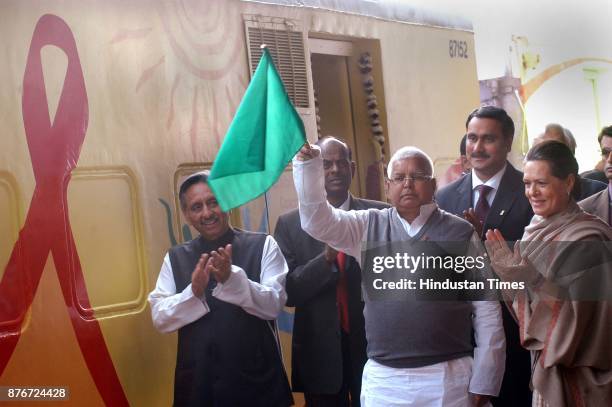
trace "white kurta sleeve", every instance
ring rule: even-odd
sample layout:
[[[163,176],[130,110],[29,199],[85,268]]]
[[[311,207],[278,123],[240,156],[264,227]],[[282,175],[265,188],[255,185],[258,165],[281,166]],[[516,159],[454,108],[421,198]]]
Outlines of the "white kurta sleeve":
[[[476,345],[474,349],[474,360],[471,381],[470,379],[469,392],[476,394],[498,396],[505,369],[505,360],[506,356],[505,349],[506,345],[500,303],[497,301],[473,301],[473,326]]]
[[[168,254],[165,255],[155,289],[150,293],[148,298],[151,308],[153,323],[157,330],[163,333],[168,333],[173,332],[186,325],[200,318],[209,312],[209,308],[204,298],[200,299],[194,295],[190,283],[181,293],[176,293],[176,288],[171,265]]]
[[[281,313],[286,301],[285,282],[288,266],[277,243],[272,236],[267,236],[262,253],[260,283],[249,280],[244,270],[233,264],[230,276],[223,284],[219,283],[213,291],[213,295],[220,300],[239,306],[250,314],[266,320],[273,320]]]
[[[361,257],[361,243],[367,227],[369,214],[369,210],[345,211],[335,208],[327,202],[324,181],[323,161],[320,155],[307,161],[293,160],[293,173],[295,186],[299,201],[299,209],[302,229],[315,239],[325,242],[334,248],[356,258],[359,262]]]

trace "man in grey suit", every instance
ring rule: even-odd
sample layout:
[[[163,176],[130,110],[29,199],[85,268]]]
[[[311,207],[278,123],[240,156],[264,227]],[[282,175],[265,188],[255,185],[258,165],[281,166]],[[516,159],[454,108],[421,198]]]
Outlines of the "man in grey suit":
[[[608,188],[605,189],[578,203],[582,208],[582,209],[599,217],[612,226],[612,218],[611,214],[612,208],[612,149],[612,126],[607,126],[602,129],[598,137],[598,139],[601,149],[602,158],[604,161],[604,172],[609,181]]]
[[[512,166],[507,160],[507,156],[511,149],[514,132],[514,122],[503,109],[491,106],[485,106],[474,110],[466,120],[467,139],[466,152],[473,170],[437,192],[436,200],[440,208],[470,221],[482,238],[488,229],[498,229],[509,242],[521,239],[525,228],[530,222],[533,215],[533,211],[524,193],[523,174]],[[531,370],[530,354],[520,345],[518,326],[506,308],[502,307],[507,346],[505,375],[499,397],[493,400],[493,406],[531,406],[531,392],[529,386]]]
[[[361,270],[356,260],[311,237],[301,228],[299,213],[297,209],[279,217],[274,234],[289,266],[286,287],[288,296],[287,305],[296,307],[292,342],[292,385],[294,391],[304,392],[307,406],[359,406],[362,372],[367,359],[362,297],[361,292]],[[332,206],[346,210],[356,210],[388,207],[386,203],[355,198],[348,191],[356,168],[350,148],[345,142],[333,137],[326,137],[317,142],[323,153],[325,186],[328,201]]]

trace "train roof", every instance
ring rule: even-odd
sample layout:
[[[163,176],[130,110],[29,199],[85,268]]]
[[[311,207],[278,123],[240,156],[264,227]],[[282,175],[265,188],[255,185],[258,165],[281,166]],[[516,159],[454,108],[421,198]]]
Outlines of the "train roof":
[[[246,2],[279,5],[293,7],[300,7],[332,11],[369,17],[390,21],[469,31],[473,31],[473,27],[471,22],[465,18],[408,4],[406,0],[240,0]]]

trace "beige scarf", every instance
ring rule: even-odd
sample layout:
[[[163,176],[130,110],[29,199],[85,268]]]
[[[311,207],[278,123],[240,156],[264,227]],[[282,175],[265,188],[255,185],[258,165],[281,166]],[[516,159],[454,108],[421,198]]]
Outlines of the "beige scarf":
[[[605,301],[589,301],[561,300],[548,296],[536,288],[515,292],[511,310],[519,321],[522,346],[533,351],[532,384],[550,406],[607,406],[612,404],[612,303]],[[582,211],[573,200],[566,210],[548,218],[535,216],[526,228],[522,240],[514,247],[522,259],[540,274],[549,286],[563,281],[568,284],[583,272],[578,265],[586,260],[581,253],[563,252],[564,245],[553,242],[588,241],[612,241],[612,228],[598,218]],[[602,283],[610,283],[612,276],[611,265],[600,267]],[[572,259],[570,273],[567,277],[567,259]],[[559,276],[559,270],[565,266],[564,276]],[[602,243],[601,249],[607,251]]]

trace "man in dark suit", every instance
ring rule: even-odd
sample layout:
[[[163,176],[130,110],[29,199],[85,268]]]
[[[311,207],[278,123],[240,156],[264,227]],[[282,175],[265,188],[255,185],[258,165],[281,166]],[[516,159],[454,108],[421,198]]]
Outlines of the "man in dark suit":
[[[363,368],[367,358],[361,287],[361,271],[355,259],[338,252],[321,242],[314,239],[301,229],[298,209],[280,216],[275,229],[275,237],[289,265],[286,286],[288,296],[287,305],[296,306],[292,350],[292,386],[294,391],[304,392],[307,406],[358,406]],[[350,210],[388,207],[385,203],[354,198],[348,191],[356,168],[352,160],[350,147],[338,138],[326,137],[317,143],[321,148],[324,161],[325,187],[328,202],[335,207]]]
[[[499,229],[505,238],[512,242],[520,239],[534,214],[524,193],[523,174],[512,166],[507,160],[507,156],[511,149],[514,132],[514,123],[504,110],[493,106],[484,106],[473,111],[466,120],[467,137],[466,152],[472,168],[471,172],[438,191],[436,198],[439,207],[456,215],[463,216],[472,223],[482,238],[488,229]],[[529,383],[531,373],[529,353],[521,347],[518,326],[506,308],[502,306],[507,345],[506,368],[500,396],[492,401],[494,406],[531,406],[531,394]]]

